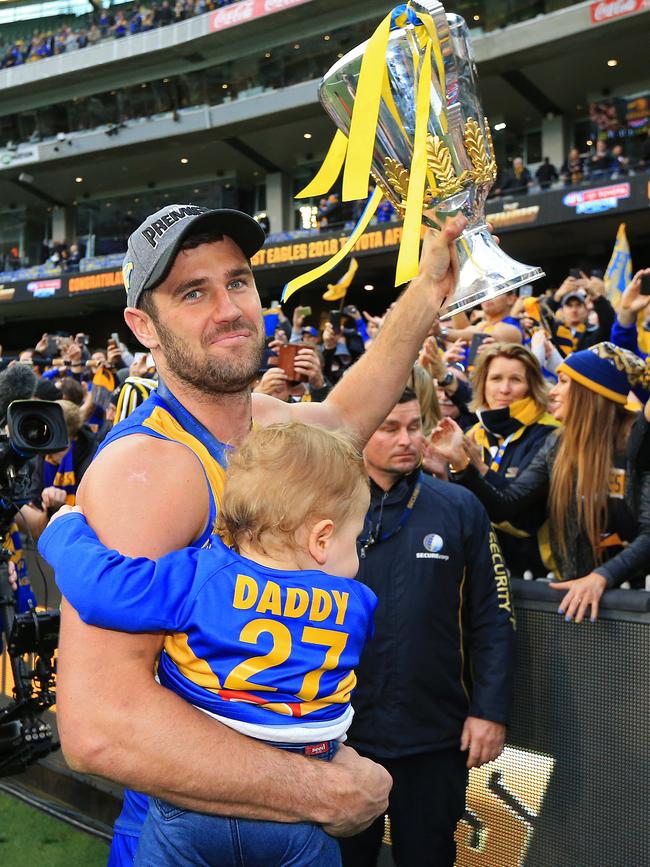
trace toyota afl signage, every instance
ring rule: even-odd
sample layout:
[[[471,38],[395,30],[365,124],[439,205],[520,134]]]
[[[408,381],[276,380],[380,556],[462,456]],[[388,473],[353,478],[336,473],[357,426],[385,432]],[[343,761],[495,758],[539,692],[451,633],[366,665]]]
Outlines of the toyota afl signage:
[[[239,0],[241,1],[222,8],[212,13],[210,20],[210,31],[215,32],[230,28],[239,24],[303,4],[309,0]]]
[[[576,214],[593,214],[618,207],[618,200],[629,198],[631,193],[631,184],[627,182],[609,186],[578,191],[570,192],[563,197],[563,204],[567,207],[576,209]]]
[[[592,3],[590,7],[591,19],[591,24],[597,24],[606,22],[633,13],[650,9],[650,0],[600,0],[600,2]]]

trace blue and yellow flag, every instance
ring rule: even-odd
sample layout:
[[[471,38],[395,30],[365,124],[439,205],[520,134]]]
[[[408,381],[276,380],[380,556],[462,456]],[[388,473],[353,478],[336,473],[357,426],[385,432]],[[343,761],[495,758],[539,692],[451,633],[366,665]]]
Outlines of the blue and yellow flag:
[[[327,290],[322,296],[325,301],[335,301],[344,299],[358,268],[358,261],[353,257],[347,270],[343,276],[334,284],[328,284]]]
[[[614,247],[604,278],[607,295],[610,302],[616,308],[619,302],[621,294],[632,279],[632,265],[630,249],[626,234],[626,223],[621,223],[618,230]]]
[[[275,307],[276,308],[264,309],[262,311],[265,328],[265,333],[266,337],[274,337],[276,328],[277,328],[279,320],[279,308]]]

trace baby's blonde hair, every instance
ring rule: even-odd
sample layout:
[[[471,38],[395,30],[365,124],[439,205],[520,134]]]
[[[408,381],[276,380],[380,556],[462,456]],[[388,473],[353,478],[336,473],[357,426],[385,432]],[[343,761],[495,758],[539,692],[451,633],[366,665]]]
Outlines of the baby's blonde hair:
[[[339,524],[345,522],[359,501],[360,492],[369,490],[369,484],[362,456],[351,437],[343,432],[333,432],[318,426],[292,422],[272,425],[252,431],[237,452],[230,457],[217,526],[218,532],[231,541],[237,550],[243,542],[265,552],[269,539],[294,548],[297,529],[310,521],[328,518]]]

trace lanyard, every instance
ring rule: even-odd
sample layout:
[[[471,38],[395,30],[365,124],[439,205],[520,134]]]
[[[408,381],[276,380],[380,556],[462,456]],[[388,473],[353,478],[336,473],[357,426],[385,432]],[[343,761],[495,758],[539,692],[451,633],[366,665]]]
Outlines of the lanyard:
[[[423,474],[420,472],[418,479],[410,498],[400,517],[399,521],[388,531],[381,532],[381,515],[383,511],[383,500],[380,513],[380,518],[376,527],[370,531],[364,540],[360,541],[360,547],[359,558],[365,559],[367,550],[373,545],[379,542],[383,542],[391,538],[401,531],[407,523],[411,516],[422,487],[423,479]]]
[[[157,387],[158,396],[169,406],[173,414],[184,429],[204,445],[212,457],[216,459],[222,467],[226,467],[227,454],[233,448],[221,442],[215,437],[178,401],[161,379],[159,379]]]
[[[492,459],[490,465],[490,471],[498,472],[505,452],[512,439],[520,432],[520,428],[518,430],[508,435],[499,448],[496,454]]]

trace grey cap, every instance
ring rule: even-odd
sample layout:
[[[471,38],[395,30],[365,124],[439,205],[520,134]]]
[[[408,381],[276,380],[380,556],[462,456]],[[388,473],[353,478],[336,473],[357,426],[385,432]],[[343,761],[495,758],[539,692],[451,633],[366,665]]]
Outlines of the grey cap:
[[[212,210],[189,204],[183,205],[173,204],[165,207],[148,217],[130,236],[123,265],[123,279],[127,294],[127,306],[136,307],[143,290],[154,288],[166,278],[183,242],[188,235],[197,231],[211,231],[228,236],[237,244],[247,258],[251,258],[264,244],[265,234],[261,226],[252,217],[242,212],[228,209]]]
[[[562,299],[562,305],[566,304],[571,300],[577,300],[586,305],[587,295],[583,290],[574,290],[567,293]]]

